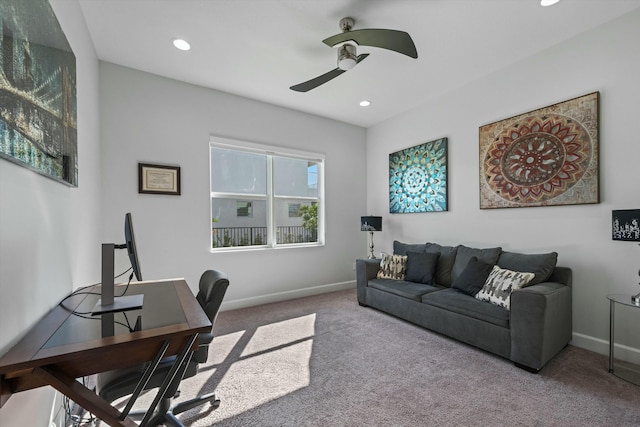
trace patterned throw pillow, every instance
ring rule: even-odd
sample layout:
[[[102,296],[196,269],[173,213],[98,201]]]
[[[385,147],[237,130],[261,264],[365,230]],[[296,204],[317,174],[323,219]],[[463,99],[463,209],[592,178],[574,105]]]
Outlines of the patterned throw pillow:
[[[503,307],[510,310],[510,296],[512,291],[520,289],[528,284],[534,278],[535,274],[528,272],[516,272],[511,270],[503,269],[497,266],[494,266],[482,289],[477,293],[475,297],[480,300],[489,302]]]
[[[391,255],[382,253],[382,257],[379,270],[376,278],[383,278],[399,280],[403,280],[405,276],[406,271],[407,257],[406,255]]]

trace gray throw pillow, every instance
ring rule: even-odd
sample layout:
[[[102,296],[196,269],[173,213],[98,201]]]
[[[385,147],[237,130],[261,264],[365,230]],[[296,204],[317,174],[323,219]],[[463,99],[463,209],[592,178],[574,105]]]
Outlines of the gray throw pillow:
[[[397,241],[393,241],[393,253],[399,255],[406,255],[410,252],[415,252],[420,253],[425,252],[425,244],[410,244],[404,243]]]
[[[462,245],[458,245],[454,264],[452,270],[452,280],[455,280],[463,271],[466,267],[470,259],[475,256],[479,260],[492,265],[492,266],[496,264],[502,251],[502,247],[486,248],[473,248]]]
[[[439,253],[440,255],[437,264],[435,276],[435,283],[444,286],[450,286],[452,281],[451,272],[455,261],[457,248],[450,246],[444,246],[434,243],[426,243],[426,247],[425,251],[429,253]]]
[[[451,288],[471,296],[475,296],[483,287],[493,268],[493,264],[490,264],[478,259],[478,258],[474,256],[469,260],[467,265],[460,275],[453,281]]]
[[[418,283],[429,284],[433,284],[434,280],[435,272],[439,256],[439,253],[411,252],[407,252],[407,265],[406,269],[405,280]]]
[[[557,252],[537,254],[525,254],[510,252],[503,252],[498,259],[497,265],[504,269],[522,272],[530,272],[535,274],[534,278],[525,286],[529,286],[546,281],[551,275],[557,263]]]

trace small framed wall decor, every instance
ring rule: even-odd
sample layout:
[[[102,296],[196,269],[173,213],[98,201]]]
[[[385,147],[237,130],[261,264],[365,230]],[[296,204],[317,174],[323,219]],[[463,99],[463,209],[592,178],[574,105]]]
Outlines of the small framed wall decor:
[[[482,126],[479,131],[480,153],[480,209],[588,204],[599,203],[599,139],[598,110],[599,92],[589,94],[496,122]]]
[[[180,182],[180,166],[159,165],[155,164],[139,163],[138,168],[139,187],[138,190],[139,193],[171,195],[181,195]]]

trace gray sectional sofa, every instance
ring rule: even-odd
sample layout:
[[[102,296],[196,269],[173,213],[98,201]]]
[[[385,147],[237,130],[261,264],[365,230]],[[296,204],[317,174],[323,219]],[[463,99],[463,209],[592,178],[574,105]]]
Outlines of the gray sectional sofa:
[[[374,308],[508,359],[520,367],[536,373],[571,341],[572,333],[572,272],[569,268],[556,266],[557,253],[529,254],[505,252],[500,248],[472,248],[464,246],[443,246],[434,243],[418,244],[407,244],[395,241],[393,254],[406,256],[406,269],[403,280],[378,277],[381,259],[360,259],[356,261],[357,297],[360,305]],[[508,271],[533,273],[534,277],[527,286],[511,291],[509,308],[477,299],[474,295],[477,289],[469,286],[475,281],[483,282],[485,277],[476,267],[492,268],[486,265],[499,267]]]

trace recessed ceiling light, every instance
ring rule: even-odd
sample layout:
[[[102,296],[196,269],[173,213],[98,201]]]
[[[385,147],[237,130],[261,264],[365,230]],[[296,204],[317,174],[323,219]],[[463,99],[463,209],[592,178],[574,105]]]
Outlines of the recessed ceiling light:
[[[359,103],[359,105],[362,107],[367,107],[371,105],[371,102],[367,100],[364,100]]]
[[[544,7],[553,5],[559,2],[561,0],[541,0],[540,2],[541,6],[543,6]]]
[[[172,40],[173,45],[178,49],[185,51],[190,50],[191,47],[189,43],[182,39],[176,38]]]

